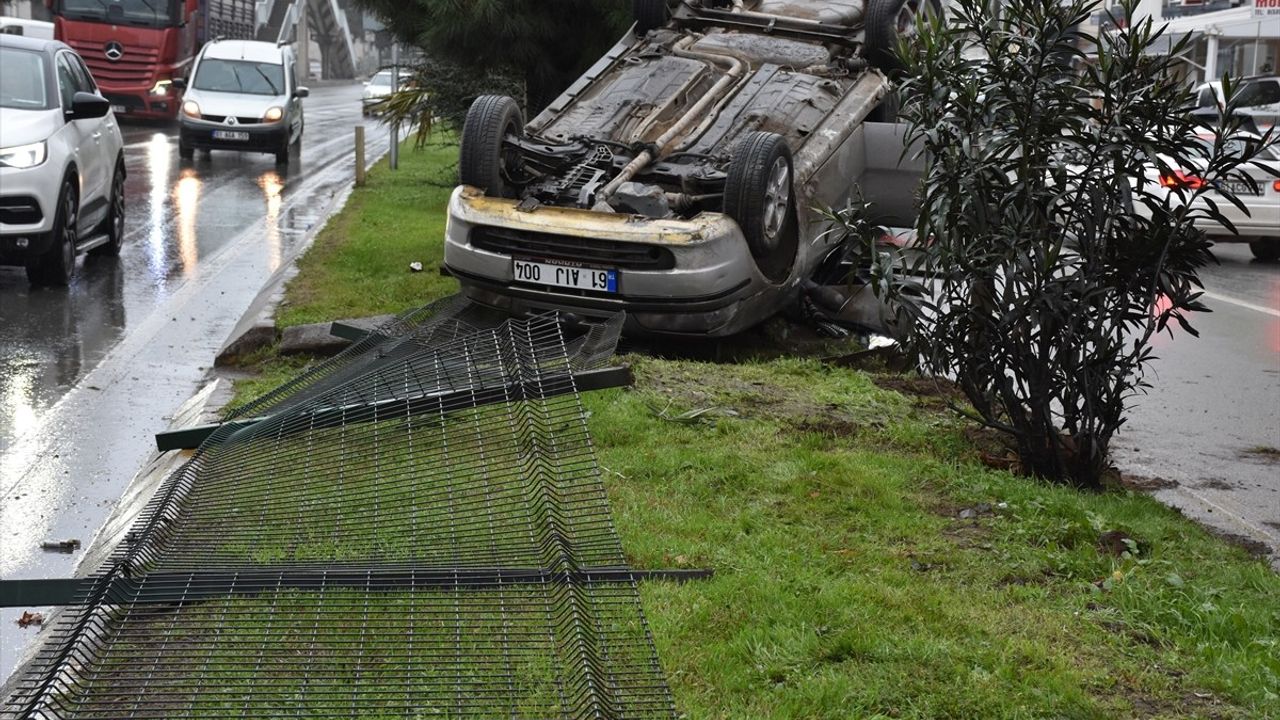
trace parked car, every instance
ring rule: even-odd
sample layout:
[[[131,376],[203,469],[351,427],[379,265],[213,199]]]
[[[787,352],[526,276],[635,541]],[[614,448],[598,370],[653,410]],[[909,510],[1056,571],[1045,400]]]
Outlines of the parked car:
[[[185,90],[180,121],[179,154],[182,159],[191,159],[196,150],[229,150],[274,154],[278,164],[287,164],[291,153],[299,152],[304,130],[303,99],[309,95],[309,89],[296,83],[294,49],[273,43],[241,40],[222,40],[207,43],[196,59],[189,80],[174,79],[175,86]]]
[[[1262,149],[1262,155],[1240,169],[1254,182],[1248,183],[1241,179],[1232,179],[1206,188],[1203,163],[1195,167],[1172,168],[1172,172],[1163,173],[1152,164],[1145,172],[1145,181],[1175,203],[1181,202],[1179,193],[1186,190],[1203,189],[1205,193],[1193,202],[1192,207],[1207,207],[1210,201],[1235,228],[1236,233],[1218,223],[1199,226],[1216,242],[1248,242],[1255,257],[1261,260],[1274,261],[1280,258],[1280,152],[1274,146]],[[1223,189],[1230,191],[1244,205],[1243,210],[1230,202],[1219,191]],[[1261,137],[1242,135],[1230,143],[1261,142]],[[1214,142],[1212,137],[1200,138],[1205,143]]]
[[[1256,76],[1239,79],[1236,85],[1236,95],[1239,104],[1236,113],[1248,118],[1255,132],[1263,132],[1280,122],[1280,76]],[[1217,114],[1227,105],[1220,80],[1201,84],[1197,89],[1197,106],[1202,114]]]
[[[818,208],[844,206],[859,184],[889,225],[910,225],[918,168],[900,168],[902,130],[889,123],[864,123],[892,88],[886,74],[899,70],[894,52],[899,30],[913,29],[916,9],[936,10],[936,3],[899,0],[688,0],[680,4],[637,0],[634,29],[543,112],[526,125],[517,101],[509,97],[481,96],[469,110],[461,140],[460,186],[450,198],[444,262],[472,300],[515,313],[554,308],[589,319],[619,310],[628,312],[628,332],[724,336],[757,324],[798,299],[802,282],[829,253],[835,240]]]
[[[362,112],[366,117],[372,113],[371,107],[386,97],[391,94],[393,70],[380,70],[365,85],[362,100]],[[406,72],[400,71],[398,81],[398,89],[406,88],[412,76]]]
[[[0,33],[0,264],[24,265],[33,284],[67,285],[75,272],[75,255],[85,252],[118,253],[124,240],[125,211],[123,141],[109,103],[101,94],[81,58],[61,42]]]

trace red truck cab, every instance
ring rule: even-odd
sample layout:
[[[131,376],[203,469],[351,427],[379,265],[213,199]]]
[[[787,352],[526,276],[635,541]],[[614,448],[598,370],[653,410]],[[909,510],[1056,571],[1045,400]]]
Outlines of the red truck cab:
[[[172,86],[172,78],[185,76],[202,40],[204,22],[199,22],[200,0],[47,0],[55,19],[55,37],[69,45],[85,60],[101,90],[118,116],[160,119],[175,119],[181,102],[181,93]]]

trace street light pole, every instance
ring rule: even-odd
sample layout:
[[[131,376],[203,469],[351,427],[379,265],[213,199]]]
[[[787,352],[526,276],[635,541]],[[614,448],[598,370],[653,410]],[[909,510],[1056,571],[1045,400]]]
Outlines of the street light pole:
[[[389,161],[390,169],[398,170],[400,125],[398,121],[392,123],[391,130],[391,141],[389,153]],[[393,95],[399,90],[399,49],[398,42],[394,42],[392,49],[392,64],[391,91]]]

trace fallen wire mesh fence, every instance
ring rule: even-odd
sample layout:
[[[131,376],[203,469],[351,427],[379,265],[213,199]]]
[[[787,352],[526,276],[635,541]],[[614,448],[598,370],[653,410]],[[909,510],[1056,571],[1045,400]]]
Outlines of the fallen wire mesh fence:
[[[3,717],[70,718],[318,717],[589,718],[675,717],[674,707],[609,512],[576,384],[581,371],[602,364],[616,344],[620,318],[571,341],[553,314],[479,330],[462,322],[456,306],[359,347],[302,382],[275,393],[252,411],[270,413],[248,426],[230,423],[211,437],[184,467],[168,479],[72,613],[61,616]]]

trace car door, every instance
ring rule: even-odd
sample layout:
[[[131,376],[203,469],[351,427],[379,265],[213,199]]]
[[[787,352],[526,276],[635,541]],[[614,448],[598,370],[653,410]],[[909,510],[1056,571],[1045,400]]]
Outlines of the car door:
[[[88,211],[84,219],[95,226],[103,220],[109,209],[109,196],[118,147],[115,139],[118,134],[114,113],[108,112],[104,117],[81,120],[89,131],[92,142],[93,166],[91,173],[96,179],[96,190],[88,199]],[[79,91],[101,96],[98,88],[82,58],[73,53],[70,58]]]
[[[66,134],[66,141],[73,154],[76,171],[79,177],[80,226],[82,230],[90,226],[83,210],[96,199],[101,196],[102,174],[101,168],[100,133],[97,120],[72,120],[68,117],[72,109],[75,93],[81,90],[81,82],[77,75],[73,57],[69,51],[58,52],[56,59],[56,72],[60,99],[66,124],[62,131]]]

